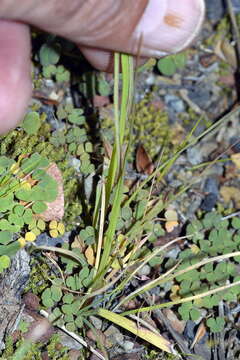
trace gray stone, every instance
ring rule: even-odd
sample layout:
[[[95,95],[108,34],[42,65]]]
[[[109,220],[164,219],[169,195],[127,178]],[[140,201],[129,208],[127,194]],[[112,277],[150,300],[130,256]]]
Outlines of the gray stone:
[[[67,334],[64,333],[59,331],[61,345],[65,346],[70,349],[79,350],[83,348],[83,345],[81,344],[73,338]]]
[[[90,319],[93,325],[96,329],[101,330],[102,326],[102,320],[99,318],[95,316],[90,316]]]
[[[0,350],[5,349],[4,340],[7,335],[12,333],[16,328],[20,319],[20,315],[22,307],[20,298],[28,280],[30,272],[30,265],[29,267],[30,258],[27,252],[23,249],[18,252],[12,260],[11,266],[7,270],[0,274],[0,296],[1,300],[0,305]]]
[[[149,275],[151,271],[151,267],[149,265],[145,265],[136,273],[140,276],[147,276]]]
[[[202,161],[202,156],[200,150],[195,147],[187,149],[187,155],[188,161],[189,161],[191,165],[197,165],[201,163]]]
[[[126,352],[130,352],[134,347],[134,343],[130,341],[124,341],[122,348],[123,346],[123,348]]]
[[[164,99],[167,106],[171,108],[171,109],[177,113],[180,113],[185,111],[185,107],[184,103],[181,98],[178,97],[174,95],[168,94],[167,94]]]
[[[124,337],[120,331],[116,326],[112,325],[104,332],[104,334],[106,337],[108,342],[111,343],[112,346],[117,344],[122,345],[124,340]]]

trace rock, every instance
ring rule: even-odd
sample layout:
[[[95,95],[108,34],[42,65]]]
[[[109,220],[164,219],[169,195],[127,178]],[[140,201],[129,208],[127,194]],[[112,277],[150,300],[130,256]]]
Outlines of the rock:
[[[136,353],[133,353],[129,354],[122,354],[117,356],[111,359],[114,360],[138,360],[142,359],[141,354]]]
[[[219,194],[219,182],[216,176],[211,176],[213,177],[208,177],[205,181],[203,188],[203,190],[206,194],[206,195],[202,202],[201,206],[200,206],[202,210],[206,211],[210,211],[213,209],[217,202]]]
[[[206,4],[206,11],[208,19],[212,21],[214,23],[220,20],[227,12],[226,6],[226,2],[223,0],[205,0]],[[235,13],[239,13],[240,11],[240,5],[239,0],[232,0],[232,3],[233,9]]]
[[[140,276],[147,276],[149,275],[151,271],[151,267],[150,266],[146,264],[147,265],[145,265],[136,273]]]
[[[29,277],[30,272],[30,268],[29,263],[30,259],[28,253],[23,249],[17,253],[13,259],[10,268],[4,272],[0,274],[0,339],[0,350],[4,349],[5,346],[3,340],[5,336],[13,332],[17,328],[20,317],[18,316],[21,310],[21,304],[20,297],[25,287]]]
[[[190,88],[188,91],[188,96],[191,101],[195,104],[202,110],[207,110],[209,107],[210,103],[212,100],[211,92],[211,88],[209,83],[202,83],[198,84],[195,84],[194,87]]]
[[[116,326],[112,325],[104,332],[104,334],[107,339],[107,341],[110,347],[116,345],[116,344],[121,345],[123,344],[124,338],[124,337],[120,331]]]
[[[178,113],[180,113],[185,111],[185,106],[183,101],[182,100],[182,99],[175,95],[167,94],[164,99],[167,106],[175,112]]]
[[[94,327],[99,330],[102,328],[102,320],[99,318],[95,316],[90,316],[90,319]]]
[[[59,332],[60,338],[60,343],[64,346],[65,346],[70,349],[79,350],[83,348],[83,346],[77,341],[70,336],[62,332]]]
[[[41,233],[37,238],[35,242],[35,245],[40,246],[57,246],[59,244],[63,244],[66,232],[64,235],[64,237],[53,238],[46,233]]]
[[[216,22],[220,20],[224,15],[224,11],[223,0],[205,0],[206,6],[206,12],[208,19],[215,23]]]
[[[191,165],[197,165],[201,163],[202,161],[202,155],[200,151],[195,147],[187,149],[187,158]]]
[[[236,153],[240,153],[240,137],[236,136],[232,136],[229,141],[230,145],[232,145],[232,150]]]
[[[127,352],[131,352],[134,347],[134,342],[130,341],[124,341],[123,346],[122,344],[123,349]]]
[[[70,360],[79,360],[81,355],[80,351],[78,350],[71,350],[68,352],[68,356]]]
[[[206,195],[202,202],[200,206],[200,208],[204,211],[210,212],[215,206],[217,202],[218,198],[218,196],[216,194],[210,193]]]

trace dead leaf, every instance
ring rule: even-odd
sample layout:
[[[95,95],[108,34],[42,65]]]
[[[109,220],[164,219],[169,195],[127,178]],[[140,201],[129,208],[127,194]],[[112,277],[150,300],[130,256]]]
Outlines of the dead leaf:
[[[55,163],[52,163],[47,170],[46,173],[51,176],[55,179],[58,185],[58,193],[57,198],[53,202],[47,203],[46,203],[48,208],[42,213],[37,216],[45,221],[49,221],[54,220],[58,221],[62,220],[62,219],[64,215],[64,199],[63,182],[61,172]]]
[[[85,254],[84,252],[86,258],[89,265],[93,266],[95,261],[94,253],[92,248],[93,247],[89,246],[88,247],[85,252]]]
[[[230,65],[233,69],[237,69],[237,58],[236,51],[234,47],[229,41],[227,38],[223,38],[218,41],[214,49],[215,54],[222,60]]]
[[[178,227],[179,224],[178,221],[170,220],[172,221],[167,221],[165,224],[165,228],[168,233],[172,232],[174,229],[174,228]]]
[[[171,309],[170,309],[167,308],[162,310],[163,313],[170,322],[172,327],[176,331],[180,334],[182,334],[184,330],[186,323],[185,321],[180,321],[175,314]]]
[[[80,253],[84,252],[85,246],[83,239],[78,235],[76,236],[75,236],[74,240],[71,245],[72,248],[77,248],[82,252]]]
[[[179,300],[180,298],[179,294],[178,293],[180,289],[180,286],[178,285],[173,285],[171,288],[170,300],[171,299],[173,301]]]
[[[178,215],[176,211],[172,209],[167,209],[164,215],[164,216],[167,221],[177,221],[178,219]]]
[[[111,144],[107,141],[108,140],[104,138],[103,140],[103,144],[106,157],[110,160],[112,155],[112,148]]]
[[[136,167],[138,172],[143,173],[147,175],[151,175],[152,174],[154,170],[154,166],[151,159],[147,153],[143,145],[139,145],[137,148],[136,157]]]
[[[234,153],[236,154],[232,154],[231,157],[232,162],[235,164],[238,169],[240,169],[240,153]]]
[[[234,201],[236,208],[240,208],[240,191],[238,188],[231,186],[222,186],[220,190],[220,193],[223,199],[226,204],[230,202],[231,200]]]
[[[198,328],[195,336],[190,348],[192,350],[196,343],[197,343],[202,339],[206,332],[206,328],[203,322],[201,322]]]

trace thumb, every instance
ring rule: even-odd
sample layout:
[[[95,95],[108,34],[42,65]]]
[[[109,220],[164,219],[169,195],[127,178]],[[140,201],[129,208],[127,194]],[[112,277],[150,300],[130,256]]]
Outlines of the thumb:
[[[110,51],[120,51],[137,55],[141,37],[140,55],[144,57],[160,57],[166,54],[179,51],[191,43],[200,29],[204,15],[204,0],[89,0],[71,0],[67,2],[63,0],[51,0],[47,1],[37,0],[25,0],[19,5],[17,0],[3,0],[1,4],[0,17],[30,23],[42,29],[67,38],[83,46]]]

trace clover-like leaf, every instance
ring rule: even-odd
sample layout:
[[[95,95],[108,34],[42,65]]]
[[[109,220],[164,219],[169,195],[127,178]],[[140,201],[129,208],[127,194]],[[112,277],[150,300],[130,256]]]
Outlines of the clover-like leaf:
[[[69,294],[65,294],[62,299],[62,301],[66,304],[70,304],[72,303],[74,299],[74,295],[71,293],[67,293]]]
[[[62,296],[62,291],[60,287],[53,285],[51,287],[51,297],[55,302],[59,302],[61,300]]]
[[[200,318],[201,314],[199,310],[194,308],[190,310],[190,316],[193,321],[196,321]]]
[[[75,318],[75,323],[78,328],[82,328],[83,326],[83,320],[82,316],[78,315],[80,316],[77,316],[76,320]]]
[[[0,212],[6,212],[7,210],[11,210],[14,206],[15,205],[14,200],[14,196],[11,192],[9,195],[2,197],[1,196],[0,203]]]
[[[182,319],[186,321],[187,320],[189,320],[190,316],[190,310],[191,310],[193,305],[192,304],[191,302],[187,302],[189,303],[185,303],[180,306],[178,310],[179,314],[180,314]]]
[[[225,318],[219,317],[215,318],[211,318],[207,319],[206,325],[207,323],[207,325],[213,333],[220,332],[224,329],[225,322],[224,319]]]
[[[2,255],[1,257],[0,255],[0,273],[2,272],[10,266],[11,262],[10,258],[8,258],[10,257],[6,255]]]
[[[56,43],[54,43],[48,44],[46,43],[42,45],[40,49],[39,54],[40,61],[42,66],[54,65],[58,63],[60,56],[61,48],[60,44]]]
[[[0,244],[6,245],[12,241],[12,236],[13,236],[12,232],[8,231],[0,231]]]
[[[54,304],[54,300],[53,302],[51,290],[52,289],[48,288],[44,290],[41,296],[42,301],[43,305],[47,307],[48,308],[53,306]]]
[[[32,205],[32,209],[34,213],[39,214],[43,212],[47,209],[47,205],[43,202],[41,201],[37,201]]]
[[[97,85],[97,89],[100,95],[103,96],[109,96],[111,92],[111,88],[109,83],[104,79],[103,80],[102,78],[98,80]]]
[[[73,109],[71,113],[68,117],[68,121],[74,124],[76,124],[80,125],[84,123],[85,121],[85,116],[83,114],[83,110],[81,109],[76,109],[78,108],[74,109]]]
[[[29,112],[25,117],[22,124],[22,127],[28,135],[38,134],[37,133],[41,125],[40,114],[34,111],[35,112]]]
[[[168,56],[159,60],[158,59],[157,66],[158,70],[164,75],[167,76],[173,76],[177,69],[177,67],[175,63],[174,59],[172,56]]]

